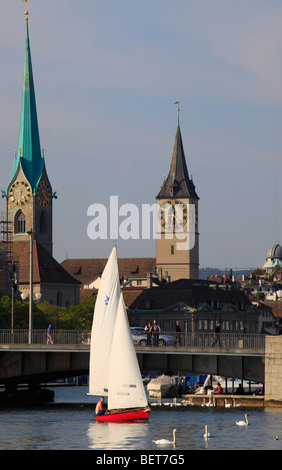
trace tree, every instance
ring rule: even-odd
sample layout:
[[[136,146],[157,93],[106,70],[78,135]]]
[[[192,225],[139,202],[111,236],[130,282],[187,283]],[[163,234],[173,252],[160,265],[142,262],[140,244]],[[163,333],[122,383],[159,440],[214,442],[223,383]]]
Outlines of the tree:
[[[80,304],[67,307],[62,307],[56,306],[46,301],[35,304],[33,310],[33,327],[36,329],[46,329],[51,322],[54,329],[74,330],[91,330],[96,296],[89,296]],[[14,328],[23,329],[28,329],[29,325],[29,305],[23,303],[19,295],[14,295]],[[0,292],[0,329],[10,329],[12,316],[12,300],[11,296]]]
[[[265,294],[263,292],[259,291],[260,292],[256,292],[255,297],[259,300],[264,300],[265,298]]]

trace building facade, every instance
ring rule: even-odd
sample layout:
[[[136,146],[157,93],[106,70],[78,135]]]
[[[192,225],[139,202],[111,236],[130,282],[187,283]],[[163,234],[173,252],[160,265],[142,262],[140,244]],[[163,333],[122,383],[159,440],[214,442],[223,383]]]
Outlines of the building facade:
[[[183,279],[155,288],[147,289],[137,293],[134,299],[130,290],[122,289],[131,324],[144,327],[150,321],[156,320],[162,331],[174,333],[176,321],[179,321],[182,331],[213,334],[218,321],[221,325],[221,333],[277,334],[277,322],[269,307],[261,303],[254,305],[250,298],[241,290],[228,285],[223,285],[205,280],[200,281]]]

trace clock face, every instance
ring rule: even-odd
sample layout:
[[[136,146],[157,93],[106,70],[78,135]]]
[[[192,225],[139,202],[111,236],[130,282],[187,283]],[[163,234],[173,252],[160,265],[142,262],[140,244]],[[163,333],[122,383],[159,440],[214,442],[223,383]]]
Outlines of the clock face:
[[[9,190],[9,197],[13,205],[23,206],[26,205],[29,201],[31,197],[31,189],[28,183],[24,181],[20,180],[16,180],[11,186]]]
[[[167,200],[161,207],[161,224],[164,229],[170,231],[179,231],[183,229],[187,221],[187,208],[185,204],[181,201],[177,200]]]
[[[44,207],[48,205],[51,199],[51,190],[50,186],[46,181],[42,180],[38,185],[37,190],[36,197],[39,204]]]

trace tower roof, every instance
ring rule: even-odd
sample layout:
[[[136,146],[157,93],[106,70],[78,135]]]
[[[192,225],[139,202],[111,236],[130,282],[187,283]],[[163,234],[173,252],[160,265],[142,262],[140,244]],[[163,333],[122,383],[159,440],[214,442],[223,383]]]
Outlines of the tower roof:
[[[20,163],[28,182],[30,183],[33,193],[36,189],[44,167],[44,159],[41,154],[41,150],[37,114],[35,94],[32,67],[30,47],[28,21],[28,14],[26,11],[26,35],[25,56],[24,73],[21,110],[19,136],[17,153],[15,157],[12,175],[10,181],[14,178]]]
[[[176,131],[174,144],[173,151],[170,168],[167,178],[164,182],[162,187],[156,198],[159,199],[174,197],[199,199],[199,198],[195,190],[195,186],[193,182],[192,177],[190,180],[186,162],[183,146],[181,133],[179,121],[179,116],[178,118],[177,127]]]

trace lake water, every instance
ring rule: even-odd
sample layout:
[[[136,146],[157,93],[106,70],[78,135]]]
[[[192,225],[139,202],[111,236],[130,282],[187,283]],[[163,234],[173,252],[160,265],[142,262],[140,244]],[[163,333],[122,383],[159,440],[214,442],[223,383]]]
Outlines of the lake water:
[[[96,450],[145,450],[154,452],[199,450],[282,450],[282,408],[216,408],[204,408],[195,406],[179,407],[153,407],[151,413],[149,421],[144,423],[96,423],[94,416],[94,402],[96,397],[87,396],[88,386],[54,387],[55,399],[53,404],[33,407],[0,407],[0,450]],[[172,429],[177,427],[176,445],[158,446],[152,441],[161,438],[166,438],[172,440]],[[236,421],[244,419],[246,411],[248,414],[249,426],[240,427],[236,425]],[[211,438],[203,439],[206,424]]]

